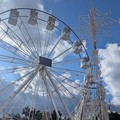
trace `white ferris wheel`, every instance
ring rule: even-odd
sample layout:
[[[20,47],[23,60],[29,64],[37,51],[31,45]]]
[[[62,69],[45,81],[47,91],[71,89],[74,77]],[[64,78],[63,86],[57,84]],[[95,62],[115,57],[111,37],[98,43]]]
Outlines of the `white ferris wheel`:
[[[55,110],[58,116],[58,111],[61,111],[63,115],[66,115],[72,118],[73,113],[75,108],[79,102],[80,98],[80,94],[81,88],[83,84],[84,75],[85,71],[79,66],[85,67],[87,63],[88,59],[88,55],[82,42],[72,29],[66,24],[58,18],[46,12],[40,10],[27,8],[16,8],[0,13],[0,73],[1,77],[0,82],[0,113],[8,114],[13,111],[21,110],[23,107],[28,106],[31,108],[37,108],[43,111],[51,111]]]

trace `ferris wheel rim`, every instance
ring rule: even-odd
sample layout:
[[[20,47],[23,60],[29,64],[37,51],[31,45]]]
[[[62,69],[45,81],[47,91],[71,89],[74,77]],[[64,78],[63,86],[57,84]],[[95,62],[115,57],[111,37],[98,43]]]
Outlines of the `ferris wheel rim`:
[[[76,34],[69,26],[59,19],[60,19],[52,15],[52,14],[49,14],[50,13],[44,12],[45,11],[37,10],[36,8],[35,10],[37,10],[38,12],[42,12],[48,15],[50,15],[56,18],[57,20],[60,21],[64,26],[67,26],[68,28],[70,28],[71,31],[72,31],[73,34],[76,36],[76,38],[78,38],[79,41],[82,41],[79,38]],[[17,10],[21,10],[21,9],[24,10],[24,9],[31,10],[31,8],[16,8]],[[84,49],[85,52],[88,58],[88,55],[87,52],[83,44],[82,45]],[[3,14],[7,12],[10,12],[10,10],[7,10],[7,11],[0,13],[1,16]],[[64,54],[64,52],[66,52],[69,51],[69,49],[71,49],[71,47],[70,48],[66,48],[66,51],[64,51],[63,53],[60,54]],[[58,57],[61,55],[55,56],[55,57],[54,56],[52,60],[56,59]],[[20,59],[18,59],[19,57],[17,58],[17,57],[13,57],[13,59],[16,59],[17,60],[18,59],[18,62],[19,62]],[[37,62],[31,65],[35,65],[36,66]],[[19,55],[19,54],[17,54],[17,52],[15,53],[15,55]],[[3,56],[9,58],[9,56]],[[14,64],[17,64],[17,62],[14,62]],[[64,69],[64,68],[58,68],[58,69]],[[25,84],[28,85],[30,81],[28,81],[28,84]],[[3,57],[1,54],[0,57]],[[25,51],[22,51],[26,53]],[[27,60],[27,59],[24,59],[24,60]],[[2,20],[4,22],[4,20]],[[13,46],[11,46],[12,48]],[[74,62],[74,60],[72,62]],[[22,63],[23,65],[25,65]],[[56,63],[58,65],[58,63]],[[27,64],[29,66],[29,64]],[[37,67],[35,67],[37,69]],[[67,78],[67,80],[69,79]],[[12,28],[9,28],[12,29]],[[16,32],[17,30],[15,31]],[[38,56],[41,57],[41,56]],[[64,61],[61,61],[64,62]],[[67,69],[70,70],[70,69]],[[80,71],[77,71],[80,72]],[[80,58],[79,59],[80,60]],[[28,60],[30,60],[28,59]],[[11,69],[13,69],[11,68]],[[51,70],[49,69],[49,70]],[[66,71],[68,71],[66,70]],[[74,70],[74,71],[76,71]],[[51,75],[53,75],[51,74]],[[23,86],[25,86],[23,85]],[[6,20],[6,19],[5,20]],[[6,24],[6,23],[5,23]],[[7,26],[7,25],[6,25]],[[46,31],[45,31],[46,32]],[[22,40],[21,40],[22,41]],[[33,44],[34,45],[34,44]],[[36,48],[35,48],[36,49]],[[33,51],[32,51],[33,52]],[[12,58],[11,59],[12,59]],[[32,58],[31,58],[32,59]],[[7,61],[8,62],[8,61]],[[19,64],[19,63],[18,63]],[[65,64],[65,63],[64,63]],[[18,66],[19,67],[19,66]],[[19,68],[18,68],[19,69]],[[57,69],[57,68],[56,69]],[[72,70],[71,70],[72,71]],[[61,73],[62,73],[62,72]],[[34,75],[34,74],[33,74]],[[57,79],[57,78],[56,78]],[[53,91],[52,92],[53,92]]]
[[[50,15],[54,17],[59,21],[63,23],[63,24],[69,28],[70,28],[70,29],[75,35],[78,39],[79,40],[81,41],[79,37],[69,25],[68,25],[63,21],[54,15],[42,10],[31,8],[12,8],[14,9],[18,9],[19,10],[23,9],[30,10],[35,10],[39,12],[46,13],[44,14]],[[89,58],[88,52],[87,51],[83,43],[82,44],[82,45],[85,51],[88,58]],[[10,12],[11,9],[8,9],[8,10],[1,12],[0,15],[1,15],[7,12]]]

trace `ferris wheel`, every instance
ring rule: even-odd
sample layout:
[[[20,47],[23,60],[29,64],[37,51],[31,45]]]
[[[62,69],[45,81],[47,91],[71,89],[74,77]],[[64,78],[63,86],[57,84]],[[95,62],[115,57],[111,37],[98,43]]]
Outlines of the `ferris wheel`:
[[[42,111],[51,111],[55,110],[55,111],[59,117],[58,111],[61,111],[62,114],[68,116],[73,119],[72,115],[76,106],[79,102],[80,98],[81,85],[83,84],[84,75],[85,71],[82,68],[86,66],[88,60],[89,61],[88,55],[83,44],[83,43],[71,28],[61,20],[49,13],[40,10],[27,8],[16,8],[0,13],[0,78],[1,76],[0,83],[0,93],[1,97],[0,104],[0,113],[5,113],[3,114],[9,113],[13,111],[20,111],[23,107],[28,106],[32,108],[40,109]]]

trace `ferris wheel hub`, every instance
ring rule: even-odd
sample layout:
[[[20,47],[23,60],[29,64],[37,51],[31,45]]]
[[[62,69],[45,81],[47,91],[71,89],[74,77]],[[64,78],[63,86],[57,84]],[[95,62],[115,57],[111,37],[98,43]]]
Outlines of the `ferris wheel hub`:
[[[39,56],[39,64],[49,67],[53,66],[52,65],[52,60],[44,57]]]

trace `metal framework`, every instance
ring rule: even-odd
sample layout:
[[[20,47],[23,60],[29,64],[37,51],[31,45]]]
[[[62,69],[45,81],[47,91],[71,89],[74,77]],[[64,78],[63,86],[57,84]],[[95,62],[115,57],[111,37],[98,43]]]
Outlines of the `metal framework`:
[[[108,115],[107,109],[105,101],[105,95],[106,97],[104,86],[102,85],[102,81],[100,67],[99,63],[100,63],[98,55],[97,44],[97,40],[99,39],[99,35],[103,35],[101,34],[104,33],[107,27],[110,27],[110,25],[116,24],[119,22],[112,19],[111,20],[110,13],[101,13],[96,9],[92,7],[90,11],[89,15],[81,17],[82,23],[83,23],[82,26],[87,32],[87,29],[85,28],[89,28],[88,30],[92,37],[92,50],[90,60],[86,62],[87,61],[83,60],[85,62],[84,66],[81,67],[86,70],[86,74],[84,79],[85,83],[85,87],[83,89],[82,97],[81,101],[76,109],[76,119],[79,120],[109,120]]]
[[[1,83],[0,94],[4,98],[0,103],[0,113],[4,112],[4,114],[16,111],[18,109],[15,107],[19,106],[19,109],[27,105],[31,108],[38,107],[36,108],[42,109],[43,112],[55,110],[58,120],[60,116],[59,115],[58,110],[62,112],[63,116],[66,116],[73,120],[74,118],[72,114],[74,113],[74,109],[78,103],[80,98],[81,87],[81,83],[84,77],[84,70],[80,69],[80,65],[83,58],[85,63],[89,58],[85,48],[82,42],[72,29],[66,24],[58,18],[46,12],[39,10],[27,8],[17,8],[9,10],[4,12],[0,13],[0,20],[1,18],[0,28],[0,73],[4,79],[4,85]],[[58,26],[55,22],[59,22]],[[29,97],[30,101],[26,101]],[[21,100],[24,104],[22,106]],[[30,97],[26,95],[32,95]]]
[[[102,12],[97,9],[93,7],[92,7],[90,11],[89,15],[84,15],[79,17],[79,23],[81,27],[77,28],[78,29],[79,29],[78,33],[80,34],[80,37],[85,38],[90,38],[95,40],[95,39],[98,41],[102,39],[104,39],[111,40],[112,38],[112,32],[111,27],[116,24],[119,24],[119,20],[115,20],[111,18],[111,10],[105,11],[107,12]],[[92,21],[92,25],[91,23]],[[97,39],[96,38],[97,36]]]

